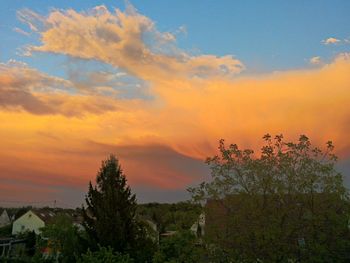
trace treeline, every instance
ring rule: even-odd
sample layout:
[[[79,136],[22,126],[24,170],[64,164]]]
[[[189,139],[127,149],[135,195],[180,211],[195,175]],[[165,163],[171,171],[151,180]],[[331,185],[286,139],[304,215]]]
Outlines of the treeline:
[[[94,184],[90,183],[84,206],[75,210],[54,208],[42,208],[48,213],[53,212],[57,215],[41,231],[40,235],[36,236],[33,232],[27,232],[17,235],[17,240],[25,240],[25,246],[20,247],[10,258],[2,258],[2,262],[115,262],[166,262],[166,258],[174,258],[174,255],[184,255],[183,251],[177,246],[181,245],[186,250],[188,255],[192,251],[191,246],[195,246],[195,237],[190,232],[190,228],[196,221],[201,211],[201,206],[186,202],[182,202],[175,204],[164,204],[154,203],[137,205],[136,196],[132,193],[117,159],[112,154],[107,160],[103,161]],[[8,209],[17,218],[27,212],[31,207],[16,209]],[[9,226],[5,231],[10,231]]]
[[[70,218],[62,215],[42,230],[41,238],[36,238],[35,253],[27,259],[18,259],[17,262],[62,262],[185,263],[269,263],[280,262],[343,263],[350,262],[350,210],[349,193],[343,182],[343,176],[335,168],[337,158],[333,153],[334,145],[329,141],[325,150],[312,146],[307,136],[301,136],[297,142],[286,142],[281,134],[273,138],[268,134],[263,137],[264,143],[259,154],[249,149],[241,149],[235,144],[226,145],[224,141],[220,141],[219,154],[207,159],[207,163],[210,167],[212,179],[188,190],[192,196],[192,203],[164,204],[151,203],[138,205],[116,158],[111,156],[103,162],[94,184],[90,183],[84,206],[81,211],[83,219],[81,228],[73,224]]]
[[[173,231],[190,229],[190,228],[196,221],[202,210],[200,205],[187,201],[183,202],[173,203],[161,203],[155,202],[149,203],[137,204],[136,214],[141,218],[149,220],[156,224],[160,233],[163,233],[167,231]],[[12,221],[18,218],[35,207],[31,206],[25,206],[21,207],[0,207],[0,211],[6,210]],[[62,208],[54,208],[47,206],[39,208],[42,210],[51,211],[57,214],[73,214],[80,215],[82,212],[81,208],[72,209]],[[11,235],[11,231],[7,231],[12,227],[7,225],[6,231],[0,227],[0,237],[3,237]]]
[[[156,224],[159,232],[163,233],[167,231],[176,231],[189,230],[193,224],[197,221],[202,209],[200,205],[187,202],[180,202],[171,204],[155,203],[139,204],[137,210],[140,217],[150,220]]]

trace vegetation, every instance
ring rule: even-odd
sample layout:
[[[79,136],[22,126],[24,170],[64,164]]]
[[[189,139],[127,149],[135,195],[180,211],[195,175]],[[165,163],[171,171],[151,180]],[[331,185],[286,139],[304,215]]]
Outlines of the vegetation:
[[[220,262],[250,263],[261,262],[265,263],[282,262],[350,262],[350,238],[349,221],[350,209],[349,194],[343,183],[342,175],[336,171],[335,166],[337,158],[333,153],[333,145],[329,141],[325,150],[313,147],[306,136],[301,136],[297,142],[286,142],[281,134],[273,138],[269,135],[264,135],[264,144],[259,155],[248,149],[242,150],[234,143],[227,147],[222,139],[219,146],[219,155],[206,159],[212,171],[212,180],[190,189],[194,203],[182,202],[175,204],[162,204],[154,203],[137,205],[135,196],[128,185],[118,161],[113,155],[103,162],[97,175],[95,186],[90,182],[86,200],[86,206],[81,209],[65,211],[61,209],[55,209],[57,216],[55,220],[42,229],[41,235],[36,237],[34,232],[22,234],[27,243],[17,247],[20,258],[0,262],[66,262],[93,263],[97,262],[118,263],[193,263]],[[199,215],[205,211],[204,237],[199,227],[195,233],[190,231],[191,226],[199,220]],[[84,228],[79,229],[72,223],[72,213],[82,215]],[[12,214],[22,214],[26,209],[12,210]],[[7,235],[11,229],[8,227],[0,230]],[[42,251],[47,251],[48,258],[43,258]]]
[[[92,252],[89,250],[84,254],[81,257],[77,262],[80,263],[102,263],[100,262],[107,263],[133,263],[134,261],[128,256],[130,255],[123,255],[119,253],[112,251],[114,250],[110,247],[107,248],[99,246],[98,250],[94,252]]]
[[[265,144],[262,148],[260,156],[255,155],[251,149],[241,150],[234,143],[227,147],[222,139],[219,147],[220,155],[208,158],[207,162],[210,166],[212,171],[212,181],[202,183],[199,187],[190,189],[194,199],[206,203],[206,243],[232,260],[251,262],[258,260],[262,262],[286,262],[290,260],[306,262],[350,262],[350,250],[348,220],[349,216],[348,195],[347,191],[343,184],[342,177],[334,168],[336,157],[332,154],[333,146],[329,141],[325,151],[312,147],[309,139],[302,135],[297,143],[285,142],[282,135],[277,136],[273,139],[270,135],[264,135]]]
[[[198,240],[193,233],[188,231],[183,231],[179,232],[174,235],[164,239],[160,241],[159,251],[155,254],[153,259],[153,263],[175,263],[179,262],[188,263],[192,263],[203,262],[205,254],[203,248],[199,242],[198,244]]]
[[[12,225],[11,224],[6,226],[0,227],[0,237],[6,237],[11,236],[12,229]]]
[[[60,259],[60,262],[72,262],[72,259],[76,258],[80,256],[84,249],[84,240],[82,234],[79,232],[77,227],[73,225],[72,219],[68,215],[64,214],[59,214],[55,219],[53,223],[49,224],[43,228],[41,236],[45,238],[41,240],[39,247],[40,251],[46,248],[50,251],[51,257]]]
[[[102,166],[96,177],[96,186],[93,187],[90,181],[89,190],[86,199],[87,208],[83,208],[84,226],[91,242],[92,248],[96,248],[98,244],[104,247],[110,247],[115,251],[124,254],[132,254],[137,258],[143,258],[148,255],[139,252],[144,249],[149,250],[151,246],[144,246],[153,242],[150,238],[147,238],[146,231],[140,223],[136,219],[136,199],[135,195],[131,193],[131,189],[126,183],[126,179],[115,156],[111,155],[107,160],[103,161]]]
[[[181,231],[185,229],[189,230],[192,225],[198,218],[202,210],[200,205],[187,202],[180,202],[173,204],[164,204],[156,203],[140,204],[137,209],[137,213],[140,217],[148,219],[152,221],[156,224],[159,231],[161,233],[168,231]]]

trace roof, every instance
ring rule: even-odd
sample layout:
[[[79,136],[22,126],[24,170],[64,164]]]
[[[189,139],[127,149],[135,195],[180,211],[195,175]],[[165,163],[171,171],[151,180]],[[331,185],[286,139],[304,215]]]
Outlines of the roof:
[[[27,213],[31,212],[41,219],[45,224],[49,223],[50,222],[55,218],[56,215],[57,214],[52,211],[45,209],[30,209],[25,213],[18,217],[17,217],[15,221],[16,221],[20,218],[27,214]]]
[[[0,208],[0,215],[2,215],[5,211],[10,219],[13,217],[14,217],[14,211],[13,213],[12,209]]]
[[[45,209],[33,209],[32,212],[36,215],[42,220],[46,223],[48,223],[53,220],[56,215],[56,213],[52,211]]]
[[[0,208],[0,216],[4,215],[5,216],[9,217],[7,210],[5,209],[1,210]]]
[[[0,226],[4,226],[5,225],[10,224],[11,221],[6,209],[5,209],[1,212],[0,213]]]
[[[164,233],[159,234],[163,237],[167,237],[175,235],[177,232],[178,231],[167,231]]]

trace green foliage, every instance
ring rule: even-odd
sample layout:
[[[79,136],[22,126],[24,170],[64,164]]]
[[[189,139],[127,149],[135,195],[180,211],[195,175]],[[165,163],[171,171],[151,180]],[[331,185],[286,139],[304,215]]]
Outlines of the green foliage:
[[[226,148],[224,141],[220,141],[220,155],[208,158],[207,162],[210,166],[212,171],[212,182],[202,182],[199,187],[189,189],[195,201],[206,202],[206,241],[229,258],[241,261],[253,262],[259,259],[265,262],[284,262],[291,259],[307,262],[348,262],[350,258],[350,238],[347,224],[349,216],[348,194],[346,189],[343,185],[342,175],[335,170],[336,157],[332,154],[333,146],[331,142],[327,142],[327,148],[324,152],[318,148],[313,148],[307,136],[301,136],[298,142],[285,142],[282,135],[276,136],[273,140],[270,135],[264,135],[265,144],[262,148],[260,156],[255,155],[251,149],[241,150],[235,143]]]
[[[28,233],[26,239],[26,254],[29,256],[33,256],[35,254],[36,250],[36,242],[37,238],[35,233],[36,232],[32,231]]]
[[[195,263],[202,262],[204,253],[204,251],[198,241],[192,233],[188,231],[184,231],[175,234],[175,235],[168,237],[162,239],[160,245],[159,251],[155,255],[153,259],[153,263]]]
[[[188,230],[197,219],[201,212],[201,206],[187,202],[180,202],[173,204],[169,204],[151,203],[138,205],[137,213],[142,217],[151,220],[156,223],[157,226],[160,233],[167,231],[177,231]]]
[[[96,177],[96,186],[92,186],[91,181],[89,187],[89,191],[86,197],[87,208],[83,208],[84,224],[91,242],[93,249],[96,249],[98,244],[105,247],[110,247],[115,251],[124,254],[130,253],[139,262],[148,258],[152,257],[151,246],[145,245],[153,242],[146,236],[144,227],[136,220],[136,199],[135,195],[131,193],[131,189],[126,183],[126,179],[115,156],[111,155],[107,160],[103,161],[102,166]]]
[[[40,247],[42,248],[46,247],[50,250],[53,257],[59,256],[60,262],[72,262],[72,259],[80,255],[83,250],[84,249],[82,245],[83,241],[79,233],[77,228],[73,224],[72,219],[68,216],[64,214],[61,214],[56,217],[54,221],[46,226],[42,230],[42,236],[48,240],[42,240]]]
[[[126,185],[126,179],[115,156],[110,156],[110,158],[103,162],[96,178],[96,185],[94,188],[90,181],[89,190],[86,199],[87,208],[83,209],[84,221],[85,226],[91,239],[104,246],[110,246],[116,251],[123,252],[127,250],[134,241],[136,232],[135,215],[136,206],[135,195],[131,194],[130,187]]]
[[[1,227],[0,230],[0,237],[10,237],[12,233],[12,224],[9,224],[9,225]]]
[[[130,255],[125,255],[112,251],[114,250],[110,247],[107,248],[98,246],[100,247],[99,248],[96,252],[92,252],[89,250],[84,254],[81,257],[77,262],[80,263],[133,263],[134,261],[128,256]]]
[[[133,245],[133,247],[129,254],[136,262],[151,262],[152,259],[157,247],[156,239],[152,239],[152,237],[149,233],[148,228],[144,223],[140,222],[138,222],[137,236]]]

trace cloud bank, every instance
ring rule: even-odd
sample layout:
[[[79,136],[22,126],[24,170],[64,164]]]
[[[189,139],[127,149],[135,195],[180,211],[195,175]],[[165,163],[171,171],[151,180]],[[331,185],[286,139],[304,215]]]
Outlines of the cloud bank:
[[[28,10],[19,11],[19,17],[41,39],[39,45],[29,47],[29,52],[38,52],[62,54],[68,57],[108,64],[119,72],[94,72],[88,75],[87,81],[79,81],[79,72],[71,75],[67,80],[50,76],[27,66],[9,63],[0,65],[0,112],[2,147],[0,154],[8,169],[3,179],[11,177],[7,185],[9,189],[23,180],[57,191],[47,180],[53,181],[55,185],[84,189],[88,180],[93,179],[102,159],[112,152],[118,154],[132,187],[177,191],[206,178],[209,173],[202,160],[216,152],[218,139],[222,138],[245,147],[259,149],[262,135],[268,132],[272,134],[282,133],[289,139],[295,139],[301,134],[307,134],[315,144],[321,145],[329,140],[333,140],[337,148],[337,153],[344,159],[349,158],[350,143],[347,138],[350,125],[350,110],[348,106],[350,99],[350,54],[338,54],[330,64],[323,64],[316,68],[284,71],[257,76],[240,76],[245,67],[243,63],[232,55],[220,57],[211,54],[193,55],[177,47],[175,34],[158,31],[153,20],[140,14],[130,5],[123,11],[117,9],[112,12],[102,5],[85,12],[78,12],[74,10],[54,10],[45,17]],[[140,84],[139,92],[147,88],[148,97],[137,96],[121,99],[117,86],[131,87]],[[9,168],[15,160],[20,168],[27,169],[38,175],[26,179],[24,174]],[[132,84],[120,81],[121,76],[138,80]],[[317,56],[312,61],[318,64]]]

